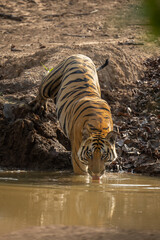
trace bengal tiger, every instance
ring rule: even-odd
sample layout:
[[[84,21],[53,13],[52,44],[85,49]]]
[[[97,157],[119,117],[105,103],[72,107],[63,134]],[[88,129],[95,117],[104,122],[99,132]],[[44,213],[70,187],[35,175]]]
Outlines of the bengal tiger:
[[[101,69],[108,64],[108,61],[97,70],[92,60],[88,57],[80,54],[69,56],[69,57],[57,65],[42,81],[39,88],[39,93],[34,102],[34,110],[41,109],[47,110],[46,109],[47,98],[55,99],[57,117],[61,127],[66,136],[70,139],[71,145],[72,162],[74,173],[79,174],[84,174],[88,173],[93,179],[99,179],[104,173],[106,164],[115,160],[117,156],[115,146],[116,132],[113,131],[113,123],[110,108],[106,101],[101,98],[101,92],[97,74],[97,71]]]

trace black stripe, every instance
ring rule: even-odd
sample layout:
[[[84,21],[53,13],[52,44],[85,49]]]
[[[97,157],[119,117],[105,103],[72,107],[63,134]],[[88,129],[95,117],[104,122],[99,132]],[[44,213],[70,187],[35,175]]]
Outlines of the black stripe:
[[[70,62],[66,65],[65,66],[63,72],[63,74],[66,70],[66,69],[69,65],[78,64],[79,62],[75,60],[74,60]],[[69,58],[68,57],[67,61],[72,58],[73,57]]]
[[[76,67],[69,68],[65,71],[65,75],[66,74],[71,71],[77,69],[81,68],[78,66],[74,66]]]
[[[97,145],[99,143],[96,142],[94,143],[92,143],[92,145],[93,147]]]
[[[73,91],[69,92],[65,94],[61,100],[62,101],[67,97],[69,97],[76,93],[77,91],[77,89],[76,89]],[[76,95],[76,97],[82,95],[83,94],[90,94],[90,91],[83,91],[79,93]],[[82,88],[80,89],[86,89],[84,87],[79,87],[78,89]],[[90,95],[86,95],[88,96]]]
[[[81,110],[81,112],[78,114],[78,116],[76,117],[76,119],[75,119],[75,123],[77,119],[79,118],[79,117],[86,109],[88,109],[90,106],[89,107],[87,107]],[[96,116],[96,114],[93,114],[92,116]],[[92,106],[91,106],[92,107]]]
[[[84,74],[87,76],[92,79],[93,79],[93,75],[88,74]]]
[[[80,168],[82,172],[86,173],[86,171],[81,168],[78,162],[74,159],[78,167]],[[85,164],[84,163],[84,165],[85,165]]]
[[[75,115],[76,113],[79,109],[80,107],[89,102],[91,101],[88,100],[84,102],[78,106],[74,112]]]
[[[94,127],[92,124],[88,123],[88,126],[93,127]]]
[[[67,135],[66,130],[66,115],[65,117],[63,126],[63,130],[65,134],[66,135]]]
[[[102,114],[102,112],[95,112],[97,113],[92,113],[82,116],[84,117],[93,116],[97,116],[97,114],[103,115]],[[75,120],[74,123],[74,125],[76,121],[81,114],[84,110],[82,110],[78,115]],[[94,120],[96,120],[95,118]],[[98,109],[98,108],[97,107],[97,109]]]
[[[98,128],[90,127],[90,130],[101,132],[103,130],[96,129]]]
[[[92,144],[93,147],[97,145],[99,145],[103,147],[105,145],[101,143],[100,144],[97,138],[97,141],[93,143]]]
[[[60,116],[64,107],[66,103],[66,101],[59,109],[57,112],[57,117],[59,121],[60,117]]]
[[[65,62],[61,62],[58,66],[53,69],[44,79],[44,80],[41,81],[44,82],[45,80],[45,82],[49,79],[53,77],[58,71],[61,71],[59,70],[63,67],[64,63]],[[57,71],[56,69],[57,67]],[[62,74],[61,75],[62,77]]]
[[[97,142],[99,143],[97,144],[103,147],[104,145],[104,143]]]
[[[85,66],[89,68],[93,71],[95,71],[95,66],[92,64],[91,66],[85,63]]]
[[[84,82],[88,82],[90,80],[87,78],[77,78],[77,79],[70,81],[69,82],[65,84],[65,86],[69,85],[73,83]]]
[[[43,89],[43,94],[46,98],[47,97],[44,93],[46,90],[48,86],[49,88],[49,85],[51,85],[49,89],[49,91],[51,87],[52,88],[54,84],[58,82],[61,78],[63,76],[60,76],[60,77],[55,80],[56,81],[50,80],[49,82]],[[49,94],[48,96],[50,97]],[[42,84],[42,86],[43,86],[43,85]]]
[[[61,101],[62,101],[67,97],[69,97],[77,92],[76,90],[74,91],[72,91],[67,93],[62,97]],[[58,96],[61,97],[61,96],[62,95]]]
[[[74,100],[75,102],[76,97],[80,95],[81,94],[88,93],[90,93],[86,91],[81,93],[80,93],[73,98],[67,105],[65,110],[67,110],[67,109]],[[67,100],[60,108],[58,111],[58,119],[60,119],[60,116],[62,111],[64,107],[67,102]],[[75,111],[74,114],[76,113],[81,106],[91,101],[88,100],[84,102],[79,106],[78,107]],[[66,94],[68,96],[69,94],[69,97],[75,93],[77,91],[73,91],[73,92],[70,93],[70,92]],[[63,101],[63,98],[62,99]]]
[[[79,159],[81,163],[87,166],[88,166],[88,161],[85,159]]]
[[[74,92],[73,90],[74,94],[76,90],[78,93],[80,89],[81,90],[82,90],[90,87],[94,89],[94,90],[98,90],[93,86],[88,84],[83,84],[83,86],[80,86],[76,88],[73,87]],[[64,90],[66,90],[66,86],[65,86],[62,88],[61,88],[60,92],[61,90],[61,96]],[[67,87],[67,89],[68,89],[68,88]],[[69,93],[70,93],[70,92],[69,91]],[[82,91],[82,93],[83,93],[83,92]],[[62,99],[63,101],[63,98]]]
[[[87,88],[94,88],[92,89],[97,90],[97,88],[93,85],[87,84],[85,84],[83,85]]]
[[[87,121],[86,119],[83,124],[83,129]]]
[[[98,142],[100,145],[101,143],[104,144],[104,142],[105,142],[99,134],[100,133],[96,134],[96,136],[93,136],[93,142]]]
[[[108,126],[107,128],[103,128],[103,130],[108,130],[109,128]]]
[[[58,91],[59,86],[60,88],[61,83],[57,84],[57,85],[55,88],[54,86],[52,90],[52,86],[49,88],[48,93],[49,98],[50,97],[54,94],[51,92],[56,92],[56,89]]]
[[[107,112],[111,112],[110,111],[108,108],[104,107],[97,107],[97,109],[109,111]],[[101,104],[101,102],[94,102],[94,104],[100,106]],[[104,117],[107,119],[109,117]]]
[[[110,112],[110,110],[104,107],[97,108],[100,110],[105,110],[109,112]]]
[[[83,114],[81,113],[88,109],[92,109],[90,108],[95,109],[99,109],[97,110],[106,109],[104,108],[100,108],[93,106],[88,106],[84,108],[83,108],[79,114],[79,115]],[[97,113],[102,114],[102,112],[96,112],[97,115]],[[92,113],[91,112],[91,114],[92,114]],[[95,113],[94,112],[94,114],[95,114]],[[89,116],[89,115],[88,114],[88,116]]]
[[[90,70],[94,71],[94,68],[90,66],[85,63],[78,61],[73,61],[73,63],[68,63],[66,68],[65,66],[65,71],[64,69],[65,73],[69,73],[68,72],[73,70],[76,69],[80,69],[80,68],[85,70],[86,73],[88,69],[86,68],[92,69]],[[66,69],[69,65],[73,66],[71,65],[75,64],[79,65],[71,68]]]
[[[90,96],[97,97],[97,94],[95,93],[90,93],[90,91],[85,91],[81,92],[74,96],[75,101],[77,97],[80,97],[78,96],[85,94],[83,93],[87,93],[87,97]],[[99,97],[99,96],[98,95],[98,97]]]
[[[98,149],[100,150],[102,148],[96,147],[94,148],[95,150]]]
[[[77,74],[84,74],[85,72],[86,71],[78,70],[76,71],[75,71],[66,75],[65,76],[63,79],[63,83],[66,79],[67,78],[72,75]]]
[[[75,98],[73,98],[67,105],[65,110],[67,110],[67,109],[74,100],[75,102]]]
[[[83,116],[84,117],[93,116],[97,116],[97,113],[92,113],[88,114]]]
[[[84,108],[83,108],[76,118],[76,119],[75,122],[79,116],[86,110],[90,108],[96,108],[92,106],[88,106]]]
[[[82,64],[84,68],[88,68],[92,70],[93,71],[95,71],[95,67],[93,66],[91,66],[85,63],[80,63]],[[87,60],[87,62],[88,62],[88,61]]]

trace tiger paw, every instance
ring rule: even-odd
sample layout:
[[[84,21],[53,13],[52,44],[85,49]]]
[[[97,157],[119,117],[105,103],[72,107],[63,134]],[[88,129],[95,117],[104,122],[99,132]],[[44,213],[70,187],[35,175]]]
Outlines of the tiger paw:
[[[38,97],[37,96],[34,100],[29,103],[29,105],[32,111],[41,115],[44,115],[47,110],[47,101],[43,99],[41,99]]]

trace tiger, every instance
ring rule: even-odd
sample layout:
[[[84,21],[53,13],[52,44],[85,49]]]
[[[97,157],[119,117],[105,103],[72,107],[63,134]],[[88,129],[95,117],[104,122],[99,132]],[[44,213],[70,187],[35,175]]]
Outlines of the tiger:
[[[56,114],[61,127],[65,135],[69,138],[71,145],[71,156],[73,169],[74,173],[80,175],[89,174],[93,180],[97,180],[101,178],[105,172],[106,163],[114,161],[117,157],[115,146],[116,137],[117,133],[113,129],[113,122],[110,108],[107,102],[101,98],[101,92],[97,72],[102,69],[108,64],[108,59],[106,63],[97,69],[96,68],[92,60],[87,56],[80,54],[76,54],[70,56],[58,64],[42,81],[40,85],[38,94],[34,101],[34,105],[33,110],[42,109],[45,111],[47,110],[47,99],[49,98],[54,99],[56,106]]]

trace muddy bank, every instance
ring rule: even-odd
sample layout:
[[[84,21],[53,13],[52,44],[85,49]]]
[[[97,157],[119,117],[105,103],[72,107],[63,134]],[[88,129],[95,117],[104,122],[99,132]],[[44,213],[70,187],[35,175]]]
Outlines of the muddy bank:
[[[118,89],[114,85],[114,91],[107,91],[104,82],[101,82],[102,92],[102,96],[111,105],[115,128],[119,133],[117,141],[117,147],[118,157],[117,162],[106,167],[108,171],[117,171],[121,170],[156,175],[160,175],[159,134],[159,98],[160,58],[155,59],[148,59],[144,64],[146,67],[143,77],[130,86],[129,94],[125,95],[123,89]],[[55,111],[55,107],[54,102],[50,101],[48,110],[44,116],[38,115],[26,108],[26,104],[30,102],[34,97],[28,96],[24,96],[19,98],[11,96],[1,97],[0,126],[1,130],[0,143],[0,164],[1,168],[14,169],[12,168],[25,169],[42,170],[71,169],[70,143],[61,130],[57,121]]]
[[[100,239],[105,240],[118,240],[116,239],[123,240],[128,240],[128,238],[131,240],[158,240],[160,235],[160,233],[158,232],[143,232],[127,231],[114,229],[92,228],[88,227],[68,226],[48,226],[46,227],[36,227],[25,230],[18,231],[4,236],[0,237],[0,240],[19,240],[24,239],[22,240],[27,240],[31,239],[36,240],[48,239],[48,240],[52,239],[57,240],[62,239],[60,240],[66,239],[66,237],[72,240],[91,240],[89,239],[98,240]]]
[[[143,77],[136,82],[134,86],[131,87],[132,94],[131,96],[119,97],[119,101],[114,104],[113,105],[115,120],[115,125],[120,133],[120,137],[117,141],[117,146],[118,154],[119,158],[117,162],[118,166],[124,170],[138,173],[142,173],[154,175],[160,175],[160,147],[159,143],[160,135],[160,66],[160,59],[159,57],[155,59],[147,59],[144,63],[145,69]]]
[[[15,169],[13,168],[20,169],[47,170],[61,170],[71,168],[70,145],[68,140],[63,133],[59,127],[56,118],[53,105],[51,110],[51,108],[49,105],[50,112],[47,112],[45,116],[41,116],[37,115],[26,109],[22,103],[26,104],[22,98],[19,102],[9,103],[4,103],[2,113],[3,115],[0,122],[0,126],[2,130],[0,138],[0,165],[2,168]]]

